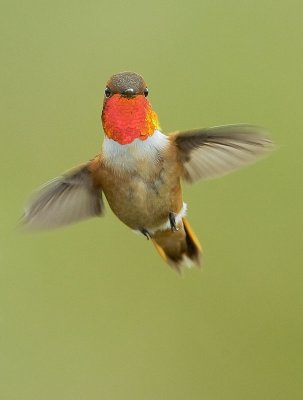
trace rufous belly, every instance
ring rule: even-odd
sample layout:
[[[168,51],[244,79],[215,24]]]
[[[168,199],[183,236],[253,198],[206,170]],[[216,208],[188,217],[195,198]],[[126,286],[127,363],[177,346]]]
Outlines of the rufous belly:
[[[148,172],[143,168],[133,171],[119,171],[119,173],[106,166],[100,170],[102,185],[102,189],[109,204],[112,210],[120,220],[132,229],[138,230],[147,229],[154,229],[166,222],[170,212],[179,213],[183,206],[180,179],[173,166],[162,163],[158,165]]]

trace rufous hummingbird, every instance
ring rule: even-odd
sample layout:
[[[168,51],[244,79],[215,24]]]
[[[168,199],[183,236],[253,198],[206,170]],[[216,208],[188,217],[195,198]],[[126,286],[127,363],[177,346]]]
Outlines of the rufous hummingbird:
[[[76,222],[86,218],[103,215],[103,192],[110,207],[116,216],[131,229],[139,232],[152,241],[162,258],[177,270],[183,265],[199,264],[201,250],[201,246],[186,217],[186,206],[182,197],[181,180],[192,183],[197,181],[220,176],[254,161],[271,149],[272,143],[261,128],[245,124],[221,126],[194,130],[166,135],[161,132],[157,115],[148,99],[148,89],[144,80],[139,74],[131,72],[122,72],[112,76],[106,85],[101,119],[105,135],[101,153],[89,161],[71,170],[43,186],[25,209],[23,223],[31,229],[49,229]]]

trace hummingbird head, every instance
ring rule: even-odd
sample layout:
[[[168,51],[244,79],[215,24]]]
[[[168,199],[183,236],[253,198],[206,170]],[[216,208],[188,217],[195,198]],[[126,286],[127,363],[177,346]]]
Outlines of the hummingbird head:
[[[136,139],[145,140],[154,133],[159,126],[157,114],[153,111],[150,103],[147,98],[148,94],[148,89],[144,80],[139,74],[131,72],[124,72],[113,75],[106,84],[102,116],[102,122],[105,133],[107,137],[116,141],[121,144],[128,144],[132,142]]]

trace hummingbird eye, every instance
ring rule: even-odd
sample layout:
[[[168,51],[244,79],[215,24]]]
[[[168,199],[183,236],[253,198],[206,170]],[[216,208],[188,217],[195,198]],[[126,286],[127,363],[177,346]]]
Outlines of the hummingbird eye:
[[[111,96],[112,92],[111,91],[107,86],[105,89],[105,93],[104,91],[106,98],[107,96],[107,98]]]
[[[147,97],[149,92],[148,88],[145,88],[144,91],[144,96]]]

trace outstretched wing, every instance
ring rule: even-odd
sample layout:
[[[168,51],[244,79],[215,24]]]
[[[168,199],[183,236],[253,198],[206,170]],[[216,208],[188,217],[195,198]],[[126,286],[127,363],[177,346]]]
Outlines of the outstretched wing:
[[[268,152],[273,148],[273,144],[262,128],[250,125],[240,124],[236,125],[228,125],[195,130],[179,133],[172,135],[172,139],[177,147],[180,159],[183,166],[183,178],[189,182],[194,182],[198,180],[218,177],[229,173],[234,170],[251,163]]]
[[[22,225],[30,229],[50,229],[77,222],[87,218],[102,215],[103,207],[101,187],[95,187],[91,173],[88,163],[74,169],[44,185],[33,197],[25,209],[22,221]]]

